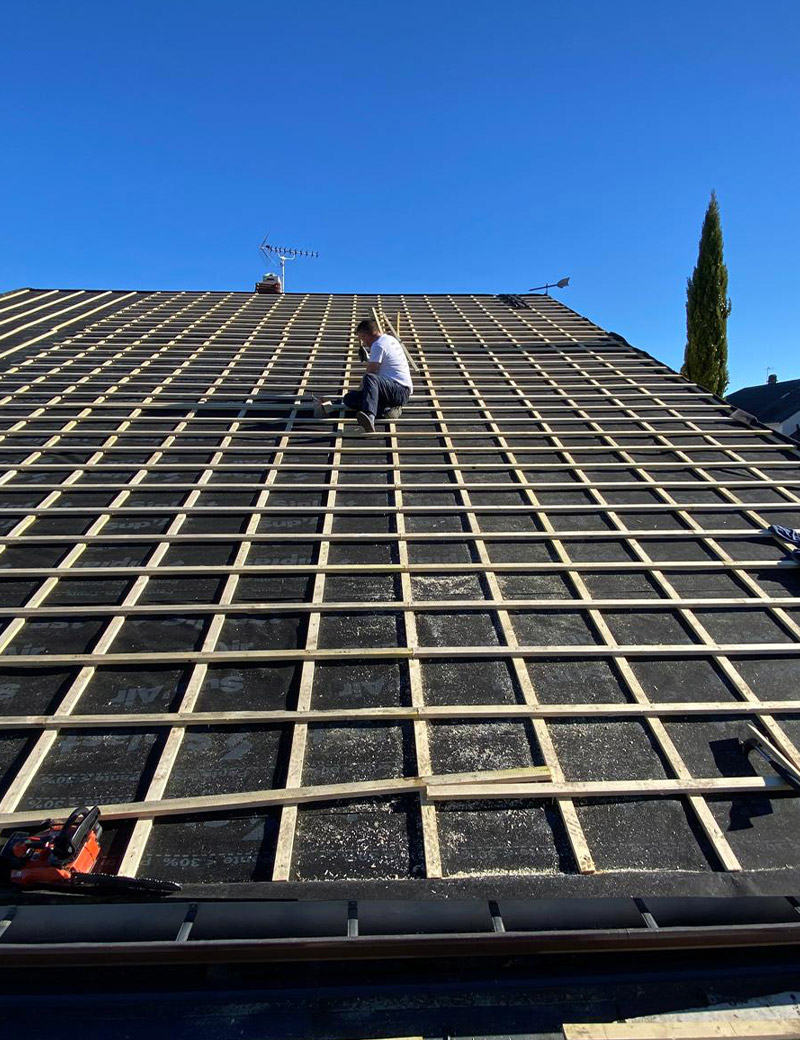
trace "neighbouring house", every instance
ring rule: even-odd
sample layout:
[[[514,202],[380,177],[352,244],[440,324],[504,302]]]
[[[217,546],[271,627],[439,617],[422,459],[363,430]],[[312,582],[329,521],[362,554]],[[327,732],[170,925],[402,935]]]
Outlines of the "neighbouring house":
[[[771,374],[765,384],[742,388],[726,397],[730,403],[755,416],[758,420],[776,431],[800,440],[800,379],[780,382],[775,374]]]

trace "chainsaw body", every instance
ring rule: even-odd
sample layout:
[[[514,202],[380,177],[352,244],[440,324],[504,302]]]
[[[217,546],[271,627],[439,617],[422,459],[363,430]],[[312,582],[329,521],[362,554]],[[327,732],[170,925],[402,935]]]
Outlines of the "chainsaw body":
[[[99,808],[78,807],[65,821],[48,821],[43,830],[31,835],[21,832],[13,833],[0,851],[0,861],[13,885],[25,888],[48,888],[111,889],[152,894],[166,894],[180,890],[180,884],[153,879],[93,873],[101,852],[100,838],[102,834]]]
[[[95,867],[101,851],[100,840],[102,830],[99,820],[99,808],[75,810],[66,821],[49,821],[45,829],[33,835],[15,833],[8,839],[0,855],[9,869],[10,880],[15,884],[24,887],[69,885],[75,874],[90,874]]]

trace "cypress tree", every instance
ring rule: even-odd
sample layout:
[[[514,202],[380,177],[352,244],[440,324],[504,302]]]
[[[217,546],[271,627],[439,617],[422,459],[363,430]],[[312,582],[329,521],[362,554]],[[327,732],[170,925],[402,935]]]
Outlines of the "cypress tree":
[[[731,303],[727,295],[728,276],[723,257],[723,240],[719,208],[716,196],[713,191],[704,219],[699,246],[698,259],[691,278],[687,282],[686,314],[687,318],[687,338],[684,363],[680,373],[721,397],[728,386],[727,352],[727,319],[731,311]]]

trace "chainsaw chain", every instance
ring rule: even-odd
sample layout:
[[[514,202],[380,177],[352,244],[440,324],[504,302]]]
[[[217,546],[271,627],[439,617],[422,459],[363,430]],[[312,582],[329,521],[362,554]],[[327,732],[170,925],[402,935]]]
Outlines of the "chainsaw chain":
[[[109,889],[114,888],[127,891],[138,891],[164,894],[179,891],[181,887],[178,883],[151,878],[114,875],[93,872],[89,874],[76,873],[73,877],[73,881],[78,887],[87,888]]]

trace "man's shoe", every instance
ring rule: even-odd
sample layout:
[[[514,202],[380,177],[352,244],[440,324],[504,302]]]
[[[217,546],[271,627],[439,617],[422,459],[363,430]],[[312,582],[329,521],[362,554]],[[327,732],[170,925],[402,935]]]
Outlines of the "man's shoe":
[[[397,406],[386,409],[383,414],[382,418],[393,420],[400,418],[402,414],[402,406]]]
[[[363,411],[358,411],[356,414],[356,419],[361,428],[368,433],[375,433],[375,426],[373,418],[367,413]]]

